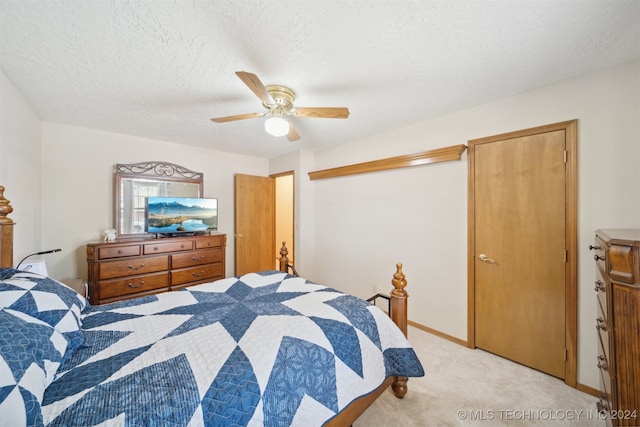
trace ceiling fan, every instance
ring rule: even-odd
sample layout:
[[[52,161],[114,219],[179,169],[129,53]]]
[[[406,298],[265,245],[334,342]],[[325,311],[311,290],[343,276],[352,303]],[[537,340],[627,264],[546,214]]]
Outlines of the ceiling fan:
[[[265,86],[255,74],[239,70],[236,74],[254,93],[261,100],[263,105],[268,111],[260,113],[251,113],[215,118],[211,118],[213,122],[220,123],[262,117],[268,117],[265,123],[265,128],[270,135],[279,136],[287,135],[288,141],[295,141],[301,138],[289,117],[324,118],[337,118],[346,119],[349,115],[349,108],[339,107],[294,107],[295,93],[289,87],[278,85],[271,85]]]

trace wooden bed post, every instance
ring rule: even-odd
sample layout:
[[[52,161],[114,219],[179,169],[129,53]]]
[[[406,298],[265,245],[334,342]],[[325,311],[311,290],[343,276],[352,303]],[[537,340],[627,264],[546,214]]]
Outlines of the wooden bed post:
[[[394,287],[390,294],[390,314],[393,321],[407,338],[408,332],[407,324],[408,314],[408,299],[408,294],[404,288],[408,285],[403,271],[402,273],[402,263],[396,263],[397,270],[391,282]],[[403,398],[408,390],[407,385],[408,377],[396,376],[392,384],[392,389],[396,397]]]
[[[8,216],[13,210],[9,200],[4,197],[4,193],[5,187],[0,186],[0,268],[11,268],[13,265],[13,227],[15,223]]]
[[[280,252],[279,271],[287,273],[288,271],[289,260],[288,255],[288,250],[286,247],[286,243],[284,240],[282,243],[282,249],[281,247]]]
[[[390,294],[391,300],[391,318],[401,330],[405,336],[407,336],[407,303],[408,294],[405,289],[407,285],[406,277],[402,270],[403,265],[397,262],[396,266],[397,270],[391,282],[394,287]]]

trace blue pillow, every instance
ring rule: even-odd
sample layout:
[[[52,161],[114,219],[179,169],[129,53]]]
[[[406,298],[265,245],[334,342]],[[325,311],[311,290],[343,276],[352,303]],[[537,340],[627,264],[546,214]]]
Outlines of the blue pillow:
[[[71,288],[51,278],[34,273],[30,273],[13,269],[5,269],[0,271],[0,308],[9,308],[26,314],[36,318],[48,324],[53,327],[69,339],[70,344],[69,348],[70,354],[86,342],[82,329],[81,312],[88,304],[87,300]]]
[[[37,319],[20,312],[8,309],[0,309],[0,418],[2,425],[21,426],[25,425],[34,426],[43,425],[41,405],[45,389],[52,382],[61,363],[69,341],[53,327]]]
[[[21,271],[11,268],[3,268],[1,269],[0,270],[0,280],[2,280],[6,278],[8,278]]]

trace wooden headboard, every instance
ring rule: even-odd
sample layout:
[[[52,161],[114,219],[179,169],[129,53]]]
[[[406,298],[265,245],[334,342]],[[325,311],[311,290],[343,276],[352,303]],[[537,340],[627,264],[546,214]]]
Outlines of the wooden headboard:
[[[0,268],[11,268],[13,265],[13,227],[15,223],[8,216],[13,210],[9,200],[4,197],[4,193],[5,187],[0,186]]]

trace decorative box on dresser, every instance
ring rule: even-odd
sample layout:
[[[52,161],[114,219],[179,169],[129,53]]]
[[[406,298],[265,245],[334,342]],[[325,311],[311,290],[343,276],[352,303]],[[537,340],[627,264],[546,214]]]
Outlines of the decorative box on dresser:
[[[87,249],[89,300],[92,304],[102,304],[135,297],[178,289],[187,286],[219,279],[225,277],[226,234],[203,235],[150,239],[122,240],[111,242],[89,243]]]
[[[599,339],[598,365],[601,375],[601,393],[598,409],[608,414],[607,425],[634,426],[640,425],[639,413],[640,401],[640,229],[603,229],[596,231],[595,242],[588,247],[595,252],[596,270],[595,288],[598,296],[598,316],[596,323]]]

